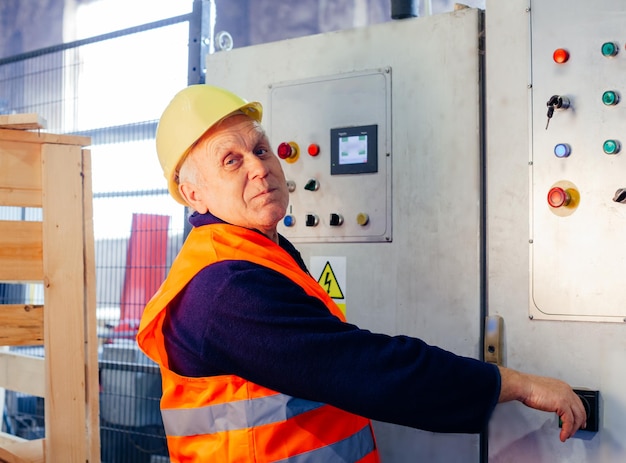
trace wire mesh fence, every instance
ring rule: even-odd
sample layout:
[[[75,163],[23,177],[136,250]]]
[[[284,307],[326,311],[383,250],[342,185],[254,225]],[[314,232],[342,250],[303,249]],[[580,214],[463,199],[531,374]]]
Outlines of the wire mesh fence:
[[[45,132],[91,136],[92,170],[99,350],[101,458],[103,463],[163,463],[169,461],[159,406],[161,383],[158,367],[139,350],[134,339],[143,307],[161,283],[184,238],[186,217],[184,208],[169,197],[157,161],[153,140],[156,120],[170,95],[187,84],[187,52],[190,15],[185,15],[142,26],[0,60],[0,114],[37,113],[46,123]],[[44,399],[13,391],[5,391],[2,426],[4,432],[28,439],[45,437]],[[0,283],[0,304],[45,304],[42,285],[37,283],[10,284]],[[41,220],[41,209],[0,207],[0,220]],[[9,349],[35,356],[44,356],[43,346],[18,346]]]

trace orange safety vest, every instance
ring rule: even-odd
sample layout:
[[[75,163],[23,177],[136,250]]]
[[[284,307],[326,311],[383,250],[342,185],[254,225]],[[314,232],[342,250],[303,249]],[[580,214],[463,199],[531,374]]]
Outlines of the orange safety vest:
[[[345,317],[335,303],[317,282],[302,270],[287,252],[260,233],[228,224],[213,224],[192,229],[165,281],[145,308],[137,337],[138,344],[147,355],[160,365],[163,385],[161,409],[170,455],[173,462],[262,463],[379,463],[379,457],[370,420],[326,404],[289,396],[258,385],[234,375],[224,375],[198,378],[181,376],[170,370],[162,331],[163,322],[168,305],[200,270],[213,263],[226,260],[246,260],[280,272],[297,284],[309,295],[322,300],[333,314],[345,321]]]

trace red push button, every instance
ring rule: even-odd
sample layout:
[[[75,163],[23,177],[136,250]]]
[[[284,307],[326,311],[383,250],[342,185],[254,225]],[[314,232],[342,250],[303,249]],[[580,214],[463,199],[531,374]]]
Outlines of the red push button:
[[[554,62],[558,64],[562,64],[568,61],[569,57],[569,53],[566,49],[561,48],[557,49],[553,52],[553,58]]]
[[[309,155],[314,157],[320,154],[320,148],[318,144],[313,143],[309,145],[307,150]]]
[[[278,146],[277,151],[277,155],[282,159],[286,159],[291,157],[293,152],[292,148],[290,144],[286,142],[283,142]]]
[[[563,206],[567,206],[571,200],[571,196],[567,191],[560,187],[554,187],[549,190],[547,197],[548,202],[550,206],[554,208],[558,208]]]
[[[280,143],[276,151],[278,157],[284,160],[288,163],[293,163],[297,161],[299,157],[299,153],[300,149],[297,143],[293,141],[288,142],[284,142]]]

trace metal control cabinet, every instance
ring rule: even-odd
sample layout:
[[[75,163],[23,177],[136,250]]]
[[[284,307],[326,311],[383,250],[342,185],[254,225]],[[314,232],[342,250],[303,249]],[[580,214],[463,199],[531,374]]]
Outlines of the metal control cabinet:
[[[554,1],[533,2],[531,11],[532,101],[532,137],[530,171],[532,201],[530,213],[531,315],[536,318],[624,322],[626,315],[626,291],[623,280],[623,272],[626,267],[626,248],[623,237],[626,226],[626,145],[626,100],[626,58],[623,2],[603,0],[593,3]]]
[[[281,160],[287,180],[295,182],[288,211],[296,220],[291,228],[281,224],[280,232],[295,242],[310,270],[314,260],[345,263],[345,281],[341,285],[348,320],[366,329],[391,334],[413,335],[457,353],[477,358],[481,351],[481,153],[481,11],[469,9],[441,15],[391,22],[370,27],[317,35],[208,55],[206,83],[224,86],[250,100],[259,100],[264,106],[263,124],[277,153],[290,156],[290,141],[299,145],[299,157]],[[474,461],[479,460],[479,435],[435,434],[383,423],[375,423],[377,439],[384,463]],[[370,137],[372,126],[377,126],[377,171],[332,174],[334,136],[345,137],[341,151],[353,161],[366,149],[369,162],[371,149],[360,136]],[[318,226],[306,227],[307,213],[318,216]],[[343,216],[343,224],[330,225],[331,213]],[[308,154],[310,144],[319,146],[318,156]],[[319,181],[318,188],[304,189],[311,179]],[[363,214],[367,214],[370,224],[363,226]]]
[[[486,90],[487,292],[488,314],[505,319],[504,365],[512,368],[562,379],[574,387],[600,391],[599,432],[582,431],[566,443],[560,442],[557,414],[534,411],[516,402],[498,405],[491,419],[488,440],[488,462],[612,463],[626,460],[623,438],[626,432],[626,348],[623,323],[605,323],[623,320],[624,285],[619,276],[624,253],[619,234],[624,228],[623,205],[612,200],[624,179],[623,151],[613,155],[603,152],[604,141],[624,138],[623,100],[617,105],[604,105],[603,93],[612,89],[623,93],[626,36],[623,26],[626,4],[620,1],[514,0],[488,0],[486,8]],[[561,181],[571,182],[580,195],[577,208],[557,207],[569,215],[549,209],[548,193],[554,186],[572,188]],[[572,107],[555,110],[546,131],[548,102],[553,95],[567,96]],[[603,43],[619,43],[618,54],[610,58],[602,55]],[[559,144],[569,144],[569,156],[558,157],[554,152]],[[562,48],[569,53],[568,61],[557,63],[563,58]],[[558,189],[551,201],[559,203]],[[557,154],[568,152],[558,147]]]

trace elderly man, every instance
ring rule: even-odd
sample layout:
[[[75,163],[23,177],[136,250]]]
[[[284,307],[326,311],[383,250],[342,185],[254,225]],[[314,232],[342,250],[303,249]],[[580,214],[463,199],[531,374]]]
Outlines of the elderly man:
[[[261,125],[262,109],[260,103],[249,103],[224,89],[207,85],[193,85],[179,92],[167,107],[157,129],[157,151],[172,197],[195,210],[189,221],[194,226],[161,288],[147,305],[138,334],[139,345],[161,368],[163,381],[162,414],[171,457],[173,462],[379,462],[370,418],[436,432],[477,433],[484,429],[497,402],[518,400],[533,408],[557,413],[563,421],[560,437],[563,442],[583,426],[586,418],[582,403],[567,384],[555,379],[525,374],[450,353],[411,337],[376,334],[347,323],[339,309],[308,272],[297,250],[277,232],[277,225],[287,212],[288,192],[282,168]]]

